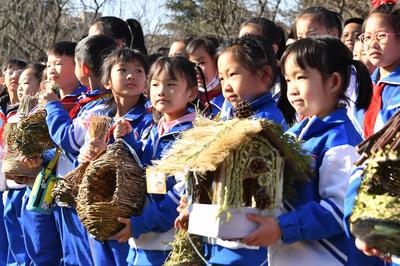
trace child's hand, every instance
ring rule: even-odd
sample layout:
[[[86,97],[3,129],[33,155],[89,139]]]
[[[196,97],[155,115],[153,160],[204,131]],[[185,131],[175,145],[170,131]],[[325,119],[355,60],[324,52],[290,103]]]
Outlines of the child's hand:
[[[53,84],[50,82],[49,82],[45,84],[45,90],[40,94],[39,99],[39,103],[43,105],[53,101],[58,101],[60,100],[57,94],[52,90]]]
[[[89,162],[93,160],[97,155],[107,149],[107,142],[103,140],[97,139],[92,139],[88,145],[81,149],[78,159],[79,162]]]
[[[29,158],[23,155],[19,157],[18,160],[23,163],[26,167],[31,168],[35,168],[41,166],[43,162],[43,160],[40,156],[33,158]]]
[[[259,224],[259,227],[252,233],[243,239],[242,242],[248,245],[257,246],[269,246],[273,244],[282,237],[281,229],[275,219],[271,217],[267,217],[259,215],[248,215],[248,219]]]
[[[114,139],[120,138],[128,134],[133,130],[131,125],[130,125],[129,121],[123,119],[117,123],[114,130],[113,135],[114,135]]]
[[[125,227],[119,232],[110,238],[110,240],[116,240],[120,243],[124,243],[128,241],[132,236],[131,229],[131,222],[129,218],[118,217],[117,220],[121,223],[125,225]]]
[[[372,248],[368,247],[368,245],[363,241],[357,238],[356,237],[355,243],[356,247],[364,253],[365,255],[370,256],[375,256],[379,257],[385,261],[387,262],[391,262],[391,259],[389,255],[389,257],[383,256],[381,252],[379,250]]]
[[[182,196],[180,201],[180,205],[177,208],[178,213],[179,211],[179,215],[176,219],[174,224],[175,228],[180,229],[187,231],[188,230],[189,212],[187,209],[187,200],[186,196]]]

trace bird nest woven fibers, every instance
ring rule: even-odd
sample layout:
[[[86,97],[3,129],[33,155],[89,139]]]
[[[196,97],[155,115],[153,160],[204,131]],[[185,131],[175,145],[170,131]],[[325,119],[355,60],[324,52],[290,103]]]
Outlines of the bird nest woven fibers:
[[[86,169],[90,162],[82,162],[73,170],[64,176],[64,178],[58,181],[55,186],[52,193],[53,196],[58,205],[64,207],[75,207],[76,203],[75,200],[78,194],[79,187]],[[89,123],[89,134],[92,139],[105,139],[111,126],[111,118],[103,116],[91,116]]]
[[[386,127],[370,137],[358,146],[359,151],[362,155],[360,162],[357,164],[367,163],[363,173],[364,178],[359,189],[352,215],[350,218],[350,225],[352,233],[357,237],[366,242],[369,247],[378,249],[385,254],[400,256],[400,247],[398,243],[400,242],[400,134],[399,130],[400,124],[400,112],[387,123]]]
[[[77,212],[83,224],[91,235],[100,240],[105,240],[122,229],[124,225],[117,221],[117,217],[128,217],[132,215],[140,215],[144,206],[146,194],[146,185],[144,175],[144,171],[132,157],[128,149],[125,145],[122,140],[118,140],[113,144],[109,145],[106,152],[101,155],[94,161],[90,163],[86,169],[81,182],[77,199]]]
[[[2,172],[7,175],[24,176],[35,177],[39,172],[41,167],[33,168],[28,168],[18,161],[17,158],[22,155],[31,158],[40,157],[44,151],[53,148],[54,144],[49,135],[46,120],[46,112],[43,106],[38,106],[37,97],[25,96],[22,100],[17,113],[5,127],[4,136],[6,143],[6,156],[2,168]]]

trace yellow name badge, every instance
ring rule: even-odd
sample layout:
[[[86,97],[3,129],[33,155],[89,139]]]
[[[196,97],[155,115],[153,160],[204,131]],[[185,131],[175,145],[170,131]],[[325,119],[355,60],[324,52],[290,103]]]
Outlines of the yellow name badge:
[[[147,193],[152,194],[166,194],[166,176],[160,173],[157,173],[148,169],[146,169],[146,179],[147,189]]]

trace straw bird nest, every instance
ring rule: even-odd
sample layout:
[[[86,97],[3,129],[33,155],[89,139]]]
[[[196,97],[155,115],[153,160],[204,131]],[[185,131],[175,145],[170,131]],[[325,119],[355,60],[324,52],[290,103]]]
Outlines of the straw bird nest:
[[[54,144],[49,135],[46,120],[46,112],[43,106],[37,106],[37,97],[25,96],[22,100],[17,113],[14,117],[11,117],[10,121],[5,125],[4,138],[6,142],[6,153],[2,168],[2,172],[6,175],[15,176],[21,176],[36,177],[42,167],[32,168],[28,168],[18,161],[17,158],[22,155],[29,158],[33,158],[41,156],[43,152],[54,147]]]
[[[132,215],[140,215],[144,206],[146,194],[146,185],[144,175],[144,171],[132,157],[128,149],[122,140],[118,140],[113,144],[109,145],[106,151],[95,160],[88,165],[83,176],[79,189],[77,200],[77,212],[83,224],[91,235],[100,240],[105,240],[122,229],[124,225],[117,221],[117,217],[128,217]]]

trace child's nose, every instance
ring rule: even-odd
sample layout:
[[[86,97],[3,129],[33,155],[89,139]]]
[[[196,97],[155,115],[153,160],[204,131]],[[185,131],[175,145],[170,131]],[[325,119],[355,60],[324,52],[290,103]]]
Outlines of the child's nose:
[[[131,80],[135,79],[135,76],[131,73],[129,73],[127,77],[127,79],[131,79]]]

